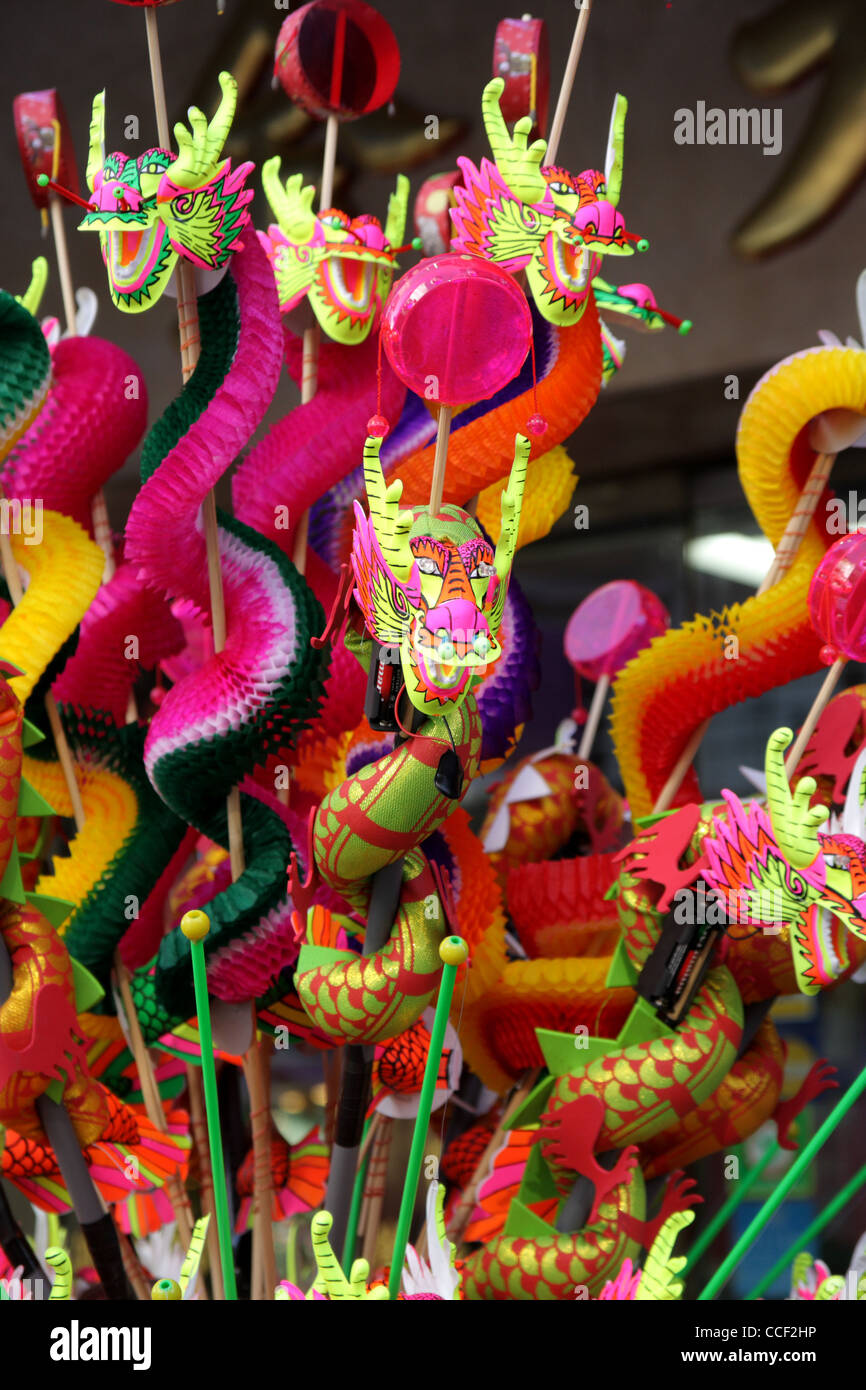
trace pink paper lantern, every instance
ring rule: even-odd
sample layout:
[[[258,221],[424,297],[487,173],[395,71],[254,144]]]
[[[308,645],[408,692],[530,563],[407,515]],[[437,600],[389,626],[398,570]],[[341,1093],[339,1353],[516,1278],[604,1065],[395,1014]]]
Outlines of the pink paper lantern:
[[[812,625],[826,644],[821,656],[828,665],[841,657],[862,662],[866,659],[866,532],[857,531],[841,537],[828,550],[815,571],[811,582],[808,600]]]
[[[382,322],[382,343],[395,373],[415,393],[440,405],[455,406],[491,397],[519,373],[529,349],[532,327],[528,302],[512,277],[498,266],[479,257],[452,252],[420,262],[397,281],[386,304]]]
[[[566,628],[564,646],[566,657],[579,675],[592,682],[597,682],[601,676],[612,677],[657,636],[670,626],[670,616],[662,603],[651,591],[634,581],[612,581],[592,592],[574,611]]]

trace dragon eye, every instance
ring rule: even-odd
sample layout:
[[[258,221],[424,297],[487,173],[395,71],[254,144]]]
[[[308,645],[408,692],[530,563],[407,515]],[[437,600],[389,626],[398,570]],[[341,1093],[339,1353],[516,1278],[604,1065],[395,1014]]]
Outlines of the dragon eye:
[[[440,575],[441,571],[438,565],[434,559],[425,556],[418,559],[417,563],[420,573],[428,575]]]
[[[558,181],[550,183],[551,190],[559,194],[567,194],[571,191],[568,186],[561,182]]]
[[[486,561],[480,561],[474,568],[470,575],[470,579],[479,578],[488,578],[493,577],[495,573],[495,569],[493,565]]]
[[[585,226],[583,230],[586,235],[593,236],[597,233],[597,225],[593,222],[588,222]]]
[[[599,182],[596,188],[596,192],[598,196],[604,196],[607,191],[605,182],[603,180]]]

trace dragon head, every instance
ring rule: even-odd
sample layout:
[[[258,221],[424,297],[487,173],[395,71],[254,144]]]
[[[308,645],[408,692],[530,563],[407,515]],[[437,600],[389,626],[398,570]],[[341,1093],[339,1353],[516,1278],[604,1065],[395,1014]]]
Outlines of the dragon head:
[[[765,761],[768,809],[753,805],[746,809],[731,792],[724,792],[728,812],[714,819],[713,836],[704,842],[710,868],[704,871],[707,881],[733,905],[736,920],[761,924],[788,940],[799,990],[812,995],[838,981],[853,965],[846,944],[847,932],[866,940],[866,845],[853,834],[825,835],[817,830],[828,818],[828,808],[810,803],[817,786],[813,777],[804,777],[791,791],[783,755],[793,736],[789,728],[776,730],[768,740]],[[848,867],[839,867],[837,860],[847,861]]]
[[[152,306],[164,292],[180,255],[202,269],[219,269],[238,246],[239,235],[250,217],[246,206],[254,195],[244,185],[253,164],[244,164],[235,169],[220,156],[234,116],[237,92],[236,81],[227,73],[219,74],[222,97],[212,122],[197,108],[189,109],[190,130],[180,123],[174,128],[179,154],[155,147],[136,157],[118,152],[104,155],[105,93],[98,93],[93,103],[87,171],[90,206],[78,229],[98,232],[113,302],[124,312],[140,312]]]
[[[262,168],[262,185],[278,223],[258,235],[274,269],[281,312],[293,310],[306,295],[318,322],[328,336],[343,344],[358,344],[367,337],[390,290],[396,264],[394,248],[400,243],[405,227],[408,206],[409,180],[398,175],[396,190],[390,197],[385,227],[371,214],[353,218],[334,208],[321,211],[317,217],[312,211],[313,185],[303,185],[302,175],[289,176],[284,186],[280,178],[280,157],[275,155]]]
[[[495,163],[483,159],[480,171],[467,159],[460,159],[465,187],[455,189],[452,249],[482,255],[512,270],[525,269],[528,284],[540,313],[549,321],[565,327],[578,322],[584,311],[592,280],[599,274],[604,256],[632,256],[636,239],[628,234],[618,205],[621,189],[626,98],[618,94],[614,102],[605,172],[592,168],[575,175],[560,167],[542,165],[547,147],[544,139],[527,144],[532,122],[527,117],[517,122],[510,136],[498,103],[504,84],[495,78],[485,88],[482,103],[485,125]]]
[[[386,485],[379,458],[381,439],[368,437],[363,454],[369,518],[357,502],[352,557],[357,597],[369,633],[384,646],[397,648],[407,694],[414,708],[431,715],[447,714],[462,702],[472,685],[503,652],[498,638],[516,542],[530,442],[518,434],[509,481],[502,498],[502,529],[495,549],[483,535],[475,519],[458,506],[444,505],[435,516],[423,507],[400,510],[401,481]]]

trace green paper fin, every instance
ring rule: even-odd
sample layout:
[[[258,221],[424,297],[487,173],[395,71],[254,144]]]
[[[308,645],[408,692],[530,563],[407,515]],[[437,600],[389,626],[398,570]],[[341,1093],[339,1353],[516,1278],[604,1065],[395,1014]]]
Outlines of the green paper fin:
[[[58,814],[49,803],[23,776],[20,783],[17,811],[19,816],[33,816],[37,817],[52,816]]]
[[[78,961],[70,956],[73,974],[76,1013],[88,1012],[105,997],[105,991],[91,973]]]
[[[510,1204],[506,1221],[503,1231],[503,1236],[513,1238],[546,1239],[550,1240],[556,1233],[553,1227],[523,1204],[518,1198],[514,1198]]]
[[[58,931],[73,911],[76,905],[72,902],[48,895],[31,893],[25,893],[27,903],[41,913],[55,929]]]

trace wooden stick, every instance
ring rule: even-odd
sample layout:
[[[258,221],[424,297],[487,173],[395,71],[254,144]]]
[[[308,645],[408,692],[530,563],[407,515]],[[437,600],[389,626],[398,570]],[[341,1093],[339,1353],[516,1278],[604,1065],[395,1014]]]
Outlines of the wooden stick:
[[[358,1169],[362,1166],[370,1149],[371,1145],[375,1138],[382,1119],[380,1112],[376,1110],[373,1115],[366,1135],[359,1149],[357,1163]]]
[[[461,1240],[476,1203],[477,1193],[489,1165],[502,1143],[503,1138],[509,1127],[512,1117],[523,1104],[538,1080],[540,1068],[526,1073],[491,1137],[456,1207],[448,1226],[447,1236],[456,1243]]]
[[[125,1273],[139,1301],[150,1301],[150,1291],[140,1262],[130,1243],[129,1239],[115,1222],[120,1250]]]
[[[610,676],[602,675],[599,679],[595,688],[580,742],[577,755],[579,759],[586,760],[589,756],[600,721],[610,685]]]
[[[225,1301],[225,1295],[220,1254],[212,1170],[209,1151],[201,1069],[193,1064],[187,1064],[186,1071],[189,1100],[192,1137],[198,1163],[200,1196],[203,1213],[211,1217],[208,1230],[208,1255],[214,1300]]]
[[[579,11],[571,46],[558,98],[544,162],[548,165],[555,164],[566,113],[571,96],[577,69],[589,21],[592,0],[576,0],[576,5]]]
[[[117,951],[114,959],[116,976],[127,1020],[130,1043],[139,1076],[146,1113],[152,1125],[162,1134],[168,1134],[168,1126],[160,1098],[151,1057],[145,1044],[131,990],[128,971]],[[187,1192],[180,1178],[176,1174],[166,1181],[166,1190],[174,1210],[180,1240],[185,1249],[189,1246],[193,1227],[193,1216]],[[199,1286],[206,1297],[203,1283]]]
[[[821,714],[829,701],[848,659],[840,656],[830,667],[786,759],[785,766],[786,776],[790,779],[797,766]]]
[[[373,1269],[384,1199],[394,1122],[383,1114],[378,1128],[366,1175],[360,1227],[364,1234],[363,1255]]]
[[[777,546],[772,564],[756,593],[760,596],[781,581],[793,564],[835,462],[836,454],[818,453],[816,457],[795,509]],[[695,729],[674,766],[653,807],[653,815],[669,809],[711,723],[711,715]]]
[[[160,146],[166,150],[171,149],[160,47],[156,12],[155,8],[146,7],[145,12],[145,20],[150,68],[158,135]]]
[[[49,208],[60,282],[67,333],[71,336],[76,334],[76,305],[64,225],[62,205],[58,195],[51,193],[49,197]]]
[[[450,428],[453,411],[451,407],[440,406],[438,415],[436,443],[429,506],[430,515],[436,517],[442,505]]]
[[[198,365],[201,345],[195,276],[191,263],[179,256],[176,269],[178,324],[183,379],[185,383]],[[207,560],[212,628],[215,654],[223,650],[226,638],[226,624],[215,498],[212,489],[205,497],[202,508]],[[162,146],[168,150],[170,139],[155,8],[146,8],[145,17],[158,136]],[[263,1253],[265,1271],[268,1278],[273,1269],[273,1279],[267,1296],[271,1297],[276,1281],[276,1273],[270,1205],[270,1169],[269,1136],[266,1129],[265,1136],[268,1147],[266,1189],[259,1186],[265,1179],[264,1165],[256,1162],[255,1195],[260,1217],[258,1243]],[[228,835],[232,880],[236,881],[244,872],[245,862],[239,788],[233,788],[227,798]],[[248,1066],[245,1058],[244,1070],[250,1092],[251,1113],[257,1116],[262,1107],[257,1100],[262,1093],[257,1060],[255,1066]]]
[[[301,403],[305,404],[312,400],[316,394],[318,386],[318,362],[320,343],[320,328],[317,324],[305,330],[303,336],[302,361]],[[302,515],[295,535],[292,560],[301,575],[305,573],[309,522],[309,510]]]
[[[85,814],[80,791],[77,781],[74,761],[60,718],[53,692],[49,691],[45,696],[44,705],[55,746],[70,798],[76,829],[81,831],[85,823]]]
[[[342,1048],[323,1050],[323,1071],[326,1095],[324,1134],[326,1143],[331,1145],[334,1136],[342,1073]]]
[[[301,402],[305,404],[312,400],[318,390],[318,364],[321,338],[319,326],[317,324],[303,332]],[[326,123],[325,142],[319,194],[319,211],[328,208],[332,202],[337,143],[338,124],[336,116],[328,116]],[[301,518],[296,533],[293,550],[293,562],[300,573],[305,574],[309,519],[308,509]]]
[[[253,1276],[251,1293],[252,1299],[272,1299],[274,1290],[278,1281],[274,1248],[271,1210],[273,1186],[271,1168],[270,1108],[267,1044],[257,1041],[255,1007],[254,1000],[251,1004],[254,1022],[253,1043],[244,1057],[244,1072],[250,1098],[250,1117],[254,1154],[254,1167],[255,1219],[253,1229]]]
[[[329,115],[326,121],[325,140],[319,203],[320,211],[328,208],[332,205],[337,145],[338,125],[337,116]]]
[[[816,456],[794,512],[777,547],[772,565],[757,591],[761,595],[776,584],[791,567],[823,493],[837,456],[835,453],[818,453]]]
[[[77,319],[74,286],[69,258],[62,204],[58,195],[51,193],[49,197],[49,208],[63,304],[67,335],[75,337],[77,330]],[[116,570],[111,529],[103,490],[99,488],[92,500],[91,509],[94,537],[105,555],[105,566],[103,574],[103,583],[107,583]],[[61,135],[59,121],[53,123],[55,135],[55,157],[52,178],[56,178],[59,164]]]

